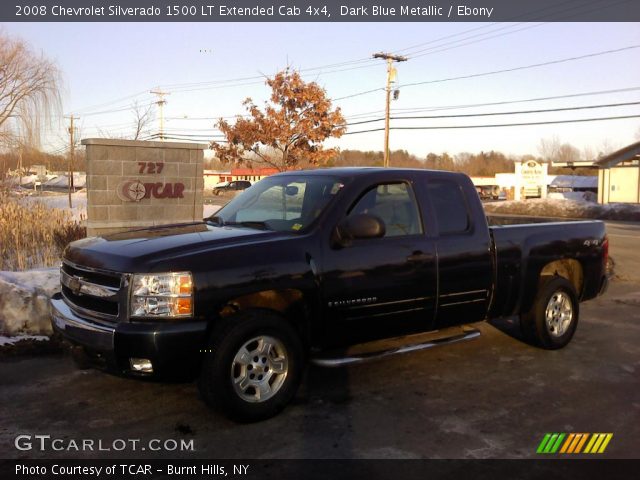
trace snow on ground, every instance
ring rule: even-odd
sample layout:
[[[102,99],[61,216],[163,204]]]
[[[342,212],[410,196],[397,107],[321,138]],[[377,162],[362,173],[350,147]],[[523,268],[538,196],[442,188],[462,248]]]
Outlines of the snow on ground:
[[[70,210],[68,204],[69,201],[67,193],[63,194],[55,194],[35,195],[23,197],[21,201],[29,203],[38,202],[45,204],[49,208],[54,208],[69,211],[72,219],[79,222],[86,219],[87,213],[86,215],[87,195],[86,190],[82,190],[74,193],[72,193],[72,207]]]
[[[34,335],[48,335],[52,332],[49,317],[49,299],[59,288],[59,268],[37,269],[19,272],[0,271],[0,334],[7,335],[29,334]]]
[[[41,341],[48,341],[50,337],[41,335],[19,335],[10,337],[4,336],[0,336],[0,348],[8,345],[13,345],[22,341],[28,340]]]
[[[548,194],[548,198],[553,199],[563,199],[576,201],[581,202],[597,202],[597,194],[590,192],[584,192],[573,191],[569,192],[552,192]]]
[[[69,182],[69,175],[58,175],[46,181],[44,184],[45,187],[58,188],[64,189],[68,188]],[[74,188],[78,189],[81,188],[85,188],[86,184],[86,174],[78,173],[74,172],[73,176],[74,184]]]
[[[70,211],[73,220],[77,221],[86,220],[87,216],[86,212],[87,198],[86,189],[72,194],[72,209],[69,210],[68,203],[68,194],[51,194],[24,196],[21,201],[30,203],[35,202],[41,202],[50,208],[54,208]],[[204,206],[203,219],[212,215],[221,208],[219,205],[205,204]]]
[[[599,204],[588,201],[563,198],[548,198],[546,199],[530,199],[522,201],[508,201],[485,203],[484,207],[487,214],[502,214],[507,215],[511,214],[528,216],[574,218],[631,221],[640,221],[640,206],[633,204]]]

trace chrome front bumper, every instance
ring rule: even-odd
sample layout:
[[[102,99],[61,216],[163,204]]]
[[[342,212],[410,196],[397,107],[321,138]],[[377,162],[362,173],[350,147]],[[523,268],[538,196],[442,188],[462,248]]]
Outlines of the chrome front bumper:
[[[76,315],[62,299],[62,295],[58,293],[53,296],[50,301],[50,310],[52,326],[54,330],[72,343],[89,348],[89,349],[102,352],[114,352],[114,343],[115,329],[107,326],[96,323]]]

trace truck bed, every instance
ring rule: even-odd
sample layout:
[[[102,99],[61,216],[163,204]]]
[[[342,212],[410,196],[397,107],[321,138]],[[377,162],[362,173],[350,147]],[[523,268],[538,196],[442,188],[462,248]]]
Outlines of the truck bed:
[[[555,269],[568,269],[576,282],[577,292],[580,300],[587,300],[594,297],[599,293],[601,286],[598,280],[603,277],[604,267],[602,260],[605,237],[605,224],[601,221],[544,221],[537,223],[523,223],[507,225],[492,225],[489,230],[494,242],[495,286],[490,313],[492,317],[508,316],[527,311],[531,306],[541,273],[553,275]],[[502,223],[523,221],[527,218],[512,218],[499,217],[498,222]],[[549,270],[541,271],[553,261],[555,266]],[[495,223],[495,218],[490,220],[490,224]]]

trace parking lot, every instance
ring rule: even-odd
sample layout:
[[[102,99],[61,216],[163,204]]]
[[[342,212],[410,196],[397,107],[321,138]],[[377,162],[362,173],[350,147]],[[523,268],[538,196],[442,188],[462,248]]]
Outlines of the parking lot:
[[[238,425],[208,410],[199,399],[195,385],[145,382],[115,377],[91,370],[76,370],[70,359],[62,355],[22,356],[0,359],[0,455],[4,458],[167,458],[412,458],[531,458],[546,432],[611,432],[614,436],[603,456],[610,458],[637,458],[640,439],[640,271],[637,250],[640,232],[638,225],[612,224],[608,227],[618,277],[605,296],[581,305],[581,322],[572,344],[560,351],[543,351],[521,342],[514,319],[477,324],[483,335],[472,341],[348,368],[334,369],[311,368],[293,404],[277,417],[258,424]],[[140,449],[89,451],[17,450],[13,440],[20,435],[50,435],[68,442],[92,439],[111,446],[114,439],[140,439]],[[161,451],[141,450],[151,439],[193,440],[194,451]]]

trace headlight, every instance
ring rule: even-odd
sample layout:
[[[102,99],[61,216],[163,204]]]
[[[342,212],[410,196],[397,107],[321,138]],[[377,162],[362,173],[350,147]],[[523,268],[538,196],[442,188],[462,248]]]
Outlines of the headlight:
[[[184,317],[193,315],[193,285],[191,272],[176,272],[174,273],[150,274],[134,274],[132,280],[130,311],[131,317]]]

